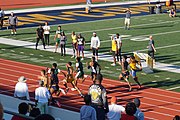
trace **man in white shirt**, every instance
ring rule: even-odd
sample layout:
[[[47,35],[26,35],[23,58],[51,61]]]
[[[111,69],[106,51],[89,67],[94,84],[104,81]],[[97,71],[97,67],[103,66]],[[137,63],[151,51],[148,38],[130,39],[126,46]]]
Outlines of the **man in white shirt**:
[[[24,76],[20,76],[22,77],[19,77],[18,82],[15,86],[14,97],[24,100],[30,100],[29,97],[28,87],[26,83],[26,79],[27,80]]]
[[[51,95],[50,94],[47,88],[45,86],[44,88],[44,83],[41,79],[39,82],[39,86],[40,87],[36,88],[35,93],[35,103],[40,110],[41,112],[41,114],[47,114],[48,112],[48,102],[50,98]]]
[[[125,108],[123,106],[119,105],[117,105],[117,98],[113,96],[111,99],[111,105],[109,105],[109,111],[107,115],[109,120],[120,120],[121,116],[121,113],[124,112],[125,112]]]
[[[93,36],[91,38],[91,43],[90,48],[93,52],[93,56],[97,57],[96,58],[96,62],[98,59],[98,50],[100,46],[100,42],[99,38],[96,34],[96,32],[93,32]]]
[[[47,20],[45,23],[45,26],[43,26],[44,31],[45,43],[45,44],[49,46],[49,42],[50,30],[50,25],[49,27]]]
[[[116,33],[116,37],[114,39],[116,40],[117,44],[117,50],[118,48],[117,53],[117,61],[121,62],[122,56],[121,58],[121,53],[122,43],[122,39],[120,35],[118,34],[120,33]]]

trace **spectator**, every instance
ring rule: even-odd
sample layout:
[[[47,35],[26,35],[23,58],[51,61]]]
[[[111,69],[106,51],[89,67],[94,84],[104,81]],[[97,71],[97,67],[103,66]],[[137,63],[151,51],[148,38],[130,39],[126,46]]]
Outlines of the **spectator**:
[[[54,117],[48,114],[43,114],[39,115],[39,116],[34,119],[36,120],[55,120]]]
[[[106,118],[106,116],[109,111],[107,99],[106,93],[106,89],[101,85],[102,79],[103,81],[103,76],[101,74],[97,74],[95,82],[95,84],[92,84],[89,88],[88,94],[91,95],[92,108],[93,106],[96,110],[97,116],[97,120],[105,120]]]
[[[40,110],[42,114],[47,113],[48,113],[48,102],[50,98],[50,94],[47,88],[45,86],[44,88],[44,83],[41,79],[39,82],[39,86],[40,87],[36,88],[35,93],[35,103]]]
[[[115,66],[116,66],[116,58],[118,49],[117,46],[117,42],[114,36],[114,34],[111,38],[112,42],[111,40],[111,44],[112,48],[111,48],[113,59],[113,63],[110,65]]]
[[[172,119],[175,120],[180,120],[180,116],[178,115],[177,115]]]
[[[30,112],[29,116],[34,117],[36,117],[40,115],[41,113],[39,109],[40,108],[33,108]]]
[[[28,111],[28,104],[24,102],[23,102],[19,104],[18,108],[19,114],[26,115]],[[13,116],[11,120],[25,120],[27,119],[17,116]]]
[[[75,58],[77,55],[77,36],[74,31],[73,31],[71,35],[72,41],[73,52],[73,56],[70,58]],[[76,52],[76,56],[75,54]]]
[[[0,30],[3,26],[3,22],[5,14],[3,10],[0,8]]]
[[[37,28],[36,33],[37,36],[36,41],[37,39],[36,44],[36,49],[37,51],[37,47],[40,39],[42,42],[45,50],[47,48],[45,48],[44,35],[44,29],[43,29],[41,24],[39,24],[39,28]]]
[[[133,115],[135,114],[137,109],[136,110],[136,106],[135,103],[131,102],[130,102],[126,104],[125,110],[126,114],[122,115],[122,116],[120,120],[137,120],[137,118]]]
[[[135,98],[134,101],[135,104],[137,109],[135,114],[133,115],[136,116],[138,120],[144,120],[144,113],[139,109],[141,108],[139,108],[141,103],[139,99],[137,98]]]
[[[50,32],[50,25],[49,27],[47,20],[45,23],[45,26],[43,26],[44,31],[45,43],[45,44],[49,46],[49,42]]]
[[[176,17],[176,11],[173,7],[169,12],[169,17]]]
[[[108,120],[120,120],[121,116],[121,113],[124,112],[125,114],[125,108],[123,106],[119,105],[117,105],[117,98],[113,96],[111,99],[111,105],[109,105],[109,111],[107,115],[108,116]]]
[[[82,37],[83,36],[79,33],[77,37],[77,41],[78,51],[77,49],[78,55],[77,53],[78,56],[76,57],[80,57],[80,52],[82,52],[82,56],[81,60],[84,60],[84,51],[85,43],[85,39],[86,38]]]
[[[116,36],[113,38],[116,40],[117,44],[117,61],[121,62],[122,59],[121,54],[122,43],[122,39],[120,35],[118,34],[120,33],[116,33]]]
[[[125,29],[130,30],[130,21],[132,10],[131,12],[130,8],[127,8],[127,10],[125,10],[126,15],[125,20]]]
[[[15,86],[15,88],[14,97],[15,97],[22,100],[30,100],[29,96],[28,87],[26,83],[26,79],[27,80],[24,76],[20,76],[22,77],[19,77],[18,82]]]
[[[3,107],[0,101],[0,120],[3,120]]]
[[[54,41],[56,41],[55,50],[55,54],[57,52],[58,46],[60,42],[60,38],[61,34],[63,31],[61,28],[61,26],[58,26],[58,30],[57,28],[56,33],[54,37]]]
[[[65,56],[66,54],[66,47],[65,49],[67,38],[64,32],[62,32],[60,38],[60,44],[61,52],[61,56]]]
[[[18,24],[18,20],[17,16],[15,16],[13,12],[11,12],[11,16],[9,16],[9,23],[11,27],[11,35],[16,35],[16,27]]]
[[[91,105],[91,96],[86,94],[84,97],[84,99],[85,105],[82,106],[80,110],[80,119],[83,120],[97,120],[96,115],[96,111],[93,107],[89,106]]]
[[[154,51],[155,53],[156,51],[153,38],[152,36],[149,36],[149,42],[147,47],[148,49],[148,55],[152,58],[154,63],[155,63]]]
[[[90,48],[93,52],[93,56],[95,56],[97,62],[98,58],[98,50],[100,46],[100,42],[99,38],[96,34],[96,32],[93,32],[93,36],[91,38],[91,43]]]

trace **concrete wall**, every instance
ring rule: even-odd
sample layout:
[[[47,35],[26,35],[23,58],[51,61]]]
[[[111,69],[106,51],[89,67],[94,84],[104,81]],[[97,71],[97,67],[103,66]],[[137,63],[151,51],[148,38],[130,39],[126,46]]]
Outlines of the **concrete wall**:
[[[78,112],[75,112],[63,109],[50,106],[49,107],[49,114],[50,114],[55,118],[57,119],[55,120],[79,120],[80,118],[80,116]],[[32,103],[34,103],[30,101],[26,101],[20,100],[16,98],[0,94],[0,100],[2,104],[4,109],[7,110],[14,112],[17,112],[18,114],[18,106],[21,102]],[[13,115],[5,114],[4,116],[5,120],[10,120],[12,116]]]

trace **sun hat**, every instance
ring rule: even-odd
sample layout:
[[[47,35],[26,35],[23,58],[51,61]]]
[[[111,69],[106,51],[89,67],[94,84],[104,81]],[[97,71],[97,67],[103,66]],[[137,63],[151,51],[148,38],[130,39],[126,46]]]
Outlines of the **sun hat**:
[[[22,76],[18,78],[18,81],[21,82],[26,82],[27,79],[23,76]]]

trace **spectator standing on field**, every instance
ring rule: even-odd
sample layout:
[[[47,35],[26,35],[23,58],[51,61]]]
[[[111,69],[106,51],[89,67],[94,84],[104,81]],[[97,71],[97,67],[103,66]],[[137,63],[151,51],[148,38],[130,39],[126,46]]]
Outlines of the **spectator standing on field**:
[[[44,83],[41,79],[39,82],[39,86],[40,87],[36,88],[35,93],[35,103],[40,110],[41,112],[41,114],[47,114],[48,112],[48,103],[50,99],[51,96],[47,88],[45,86],[44,88]]]
[[[120,33],[116,33],[116,36],[113,38],[116,40],[117,44],[117,61],[121,62],[122,58],[121,53],[122,43],[122,39],[120,35],[118,34]]]
[[[61,34],[63,31],[61,28],[61,26],[58,26],[58,30],[57,28],[56,33],[54,37],[54,41],[56,41],[55,48],[55,54],[57,52],[58,46],[60,42],[60,38]]]
[[[61,52],[61,56],[65,56],[66,54],[66,47],[65,49],[66,45],[67,38],[64,32],[62,32],[60,38],[60,44]]]
[[[137,98],[135,98],[134,101],[135,104],[137,109],[135,114],[133,115],[137,117],[137,120],[144,120],[144,113],[139,109],[141,108],[139,108],[141,103],[139,99]]]
[[[117,99],[114,95],[111,99],[111,105],[109,105],[109,111],[107,115],[108,116],[108,120],[120,120],[122,111],[124,114],[125,112],[125,108],[123,106],[119,105],[117,105]]]
[[[86,94],[84,97],[84,99],[85,105],[82,106],[80,110],[80,120],[97,120],[96,115],[96,111],[93,107],[89,106],[91,105],[91,96]]]
[[[45,43],[45,44],[49,46],[49,42],[50,32],[50,25],[49,27],[47,20],[45,23],[45,26],[43,26],[44,31]]]
[[[111,40],[111,44],[112,48],[111,48],[113,59],[113,63],[110,65],[115,66],[116,66],[116,58],[118,49],[117,46],[117,42],[114,36],[114,34],[111,38],[112,42]]]
[[[73,52],[73,56],[70,58],[74,58],[77,57],[77,36],[74,31],[73,31],[71,35],[72,41]]]
[[[3,22],[5,14],[3,10],[0,8],[0,30],[3,26]]]
[[[40,39],[42,42],[45,50],[47,48],[45,48],[44,35],[44,30],[41,24],[40,24],[38,29],[37,27],[36,34],[37,36],[36,41],[37,39],[36,44],[36,49],[37,51],[37,47]]]
[[[125,20],[125,30],[128,29],[126,30],[130,30],[130,21],[132,10],[131,12],[130,8],[127,8],[127,10],[125,10],[126,15]]]
[[[152,36],[149,36],[149,42],[147,47],[148,49],[148,55],[153,59],[153,63],[155,63],[155,59],[154,54],[156,51],[153,38]]]
[[[80,57],[80,52],[82,52],[82,56],[81,60],[84,60],[84,53],[85,43],[85,39],[86,38],[82,37],[83,36],[79,33],[77,37],[77,44],[78,48],[77,53],[78,51],[77,57]]]
[[[91,95],[92,108],[93,106],[96,110],[97,116],[97,120],[105,120],[107,116],[107,114],[109,111],[107,98],[106,94],[106,90],[101,84],[101,83],[103,79],[103,78],[102,74],[97,74],[96,78],[95,83],[90,86],[89,89],[88,94]]]
[[[16,27],[18,24],[18,20],[17,16],[15,16],[13,12],[11,12],[11,16],[9,16],[9,23],[11,27],[11,35],[16,35]]]
[[[93,56],[95,56],[97,62],[98,58],[98,50],[100,46],[100,42],[99,38],[96,34],[96,32],[93,32],[93,36],[91,38],[91,42],[90,49],[92,50],[93,54]]]
[[[28,87],[26,83],[26,79],[27,80],[24,76],[20,76],[22,77],[19,77],[18,82],[15,86],[15,88],[14,97],[15,97],[22,100],[30,100],[29,97]]]

